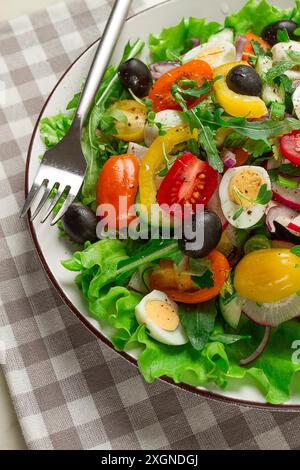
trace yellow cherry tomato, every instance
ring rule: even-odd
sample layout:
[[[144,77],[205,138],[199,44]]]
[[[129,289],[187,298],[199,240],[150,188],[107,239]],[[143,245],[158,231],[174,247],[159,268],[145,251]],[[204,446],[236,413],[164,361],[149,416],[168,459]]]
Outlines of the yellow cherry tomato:
[[[262,99],[258,97],[238,94],[228,88],[226,81],[226,78],[230,70],[234,67],[240,65],[250,65],[246,62],[233,62],[221,66],[214,70],[214,78],[221,76],[222,78],[218,79],[214,84],[214,89],[217,101],[224,109],[228,114],[234,117],[260,118],[268,113],[267,107]]]
[[[287,249],[273,248],[269,249],[265,249],[252,252],[244,257],[236,267],[234,279],[234,286],[240,296],[259,303],[273,303],[284,299],[300,291],[300,258]]]
[[[147,115],[147,111],[146,106],[143,105],[134,100],[122,100],[117,102],[108,109],[108,115],[111,111],[113,116],[115,111],[122,113],[126,119],[126,122],[121,120],[116,119],[115,126],[118,134],[113,137],[129,142],[138,142],[143,141],[144,137],[144,130],[146,123]],[[118,115],[115,113],[116,117]]]

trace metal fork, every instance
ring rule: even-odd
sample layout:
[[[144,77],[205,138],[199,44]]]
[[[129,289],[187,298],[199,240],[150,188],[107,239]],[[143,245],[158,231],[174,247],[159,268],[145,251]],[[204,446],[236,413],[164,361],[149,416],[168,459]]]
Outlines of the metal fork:
[[[52,190],[56,189],[55,195],[41,220],[43,224],[48,218],[57,205],[63,194],[67,198],[51,223],[52,227],[61,219],[79,192],[83,182],[87,167],[81,146],[81,139],[82,129],[89,112],[98,89],[111,58],[115,45],[118,40],[129,10],[132,0],[116,0],[107,23],[84,86],[74,120],[68,133],[61,142],[51,149],[47,150],[41,163],[33,184],[29,192],[20,216],[24,217],[39,194],[43,191],[36,208],[31,216],[31,220],[35,219],[49,200]]]

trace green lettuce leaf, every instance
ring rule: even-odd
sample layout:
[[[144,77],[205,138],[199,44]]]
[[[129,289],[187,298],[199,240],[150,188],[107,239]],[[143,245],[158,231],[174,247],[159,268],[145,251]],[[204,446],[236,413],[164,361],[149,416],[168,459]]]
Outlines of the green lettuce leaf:
[[[265,0],[249,0],[240,11],[227,17],[225,21],[225,27],[233,28],[237,34],[242,34],[250,32],[260,35],[265,27],[277,21],[285,18],[289,19],[293,18],[295,20],[299,18],[295,10],[291,8],[286,9],[282,9],[273,5],[271,5]]]
[[[199,39],[201,43],[206,42],[210,36],[216,33],[221,29],[221,25],[216,22],[208,22],[204,19],[191,18],[187,19],[184,19],[177,25],[163,30],[160,35],[156,35],[150,34],[149,43],[150,50],[153,61],[173,60],[178,58],[181,55],[188,51],[192,46],[192,39],[195,38]]]
[[[128,345],[137,343],[145,347],[138,359],[138,365],[141,372],[147,382],[152,382],[159,377],[166,376],[172,379],[176,383],[182,382],[196,386],[205,384],[211,381],[214,381],[223,387],[226,383],[226,373],[229,369],[228,358],[223,344],[219,343],[210,343],[201,351],[197,351],[189,344],[177,347],[164,345],[149,337],[145,326],[140,326],[132,337]]]
[[[101,322],[106,320],[116,331],[112,338],[113,345],[119,351],[123,350],[138,326],[135,316],[135,308],[142,299],[142,295],[131,291],[123,287],[116,286],[111,288],[108,292],[102,294],[96,299],[91,300],[89,303],[89,308],[92,315],[95,319]]]
[[[60,113],[55,116],[51,117],[46,117],[41,119],[39,127],[41,136],[47,148],[51,148],[58,144],[67,133],[72,123],[73,119],[73,113]]]

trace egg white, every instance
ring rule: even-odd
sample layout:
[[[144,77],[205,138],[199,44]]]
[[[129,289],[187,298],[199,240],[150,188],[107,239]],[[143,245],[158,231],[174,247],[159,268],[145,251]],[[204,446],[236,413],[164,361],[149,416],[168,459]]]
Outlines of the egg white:
[[[271,51],[272,53],[274,63],[275,62],[290,60],[292,60],[291,59],[288,53],[292,51],[293,52],[295,52],[300,53],[300,43],[296,41],[290,41],[288,42],[281,42],[274,45]]]
[[[243,166],[241,167],[233,168],[226,171],[221,181],[219,188],[219,193],[223,212],[226,218],[231,225],[237,228],[244,229],[252,227],[261,220],[265,212],[266,206],[262,205],[255,205],[249,209],[245,209],[239,218],[233,221],[233,216],[238,210],[240,206],[231,201],[229,194],[229,188],[231,180],[235,175],[243,170],[250,170],[255,171],[261,175],[267,185],[269,190],[271,190],[271,183],[270,178],[267,172],[264,168],[256,166]]]
[[[155,123],[160,124],[167,129],[183,125],[184,121],[183,115],[180,111],[172,110],[163,110],[165,111],[158,112],[155,117]],[[150,126],[146,124],[144,132],[144,139],[147,146],[150,147],[153,142],[159,135],[159,129],[157,125]]]
[[[136,306],[135,311],[136,318],[139,324],[145,324],[148,330],[151,337],[164,344],[175,346],[183,345],[187,343],[188,339],[185,330],[180,323],[176,330],[171,332],[164,330],[148,319],[146,313],[146,303],[150,301],[160,301],[168,303],[178,314],[178,307],[176,303],[169,299],[166,294],[157,290],[155,290],[143,298],[141,302]]]
[[[300,87],[297,87],[293,95],[292,99],[295,112],[299,120],[300,118]]]
[[[218,59],[213,63],[212,68],[216,68],[227,63],[235,61],[236,57],[236,50],[235,46],[231,43],[227,41],[218,39],[212,40],[204,44],[194,48],[187,52],[183,57],[183,64],[193,60],[198,59],[206,61],[205,52],[206,50],[208,58],[212,53],[214,48],[219,48],[223,50]],[[198,55],[201,54],[201,57]]]

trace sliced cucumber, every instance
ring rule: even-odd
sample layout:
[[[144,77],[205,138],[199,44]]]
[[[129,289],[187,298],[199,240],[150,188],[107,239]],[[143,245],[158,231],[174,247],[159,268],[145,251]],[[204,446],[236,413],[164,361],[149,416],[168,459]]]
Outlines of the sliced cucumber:
[[[234,297],[230,302],[226,302],[226,299],[220,295],[219,300],[219,304],[222,315],[224,319],[232,328],[237,329],[241,317],[242,311],[242,304],[241,300],[237,297]]]
[[[263,84],[262,97],[267,106],[270,106],[272,102],[283,104],[285,103],[285,91],[282,85],[279,86],[274,83],[270,84]],[[259,57],[257,62],[256,69],[257,73],[262,77],[273,67],[273,62],[271,58],[267,57]]]

